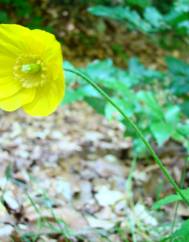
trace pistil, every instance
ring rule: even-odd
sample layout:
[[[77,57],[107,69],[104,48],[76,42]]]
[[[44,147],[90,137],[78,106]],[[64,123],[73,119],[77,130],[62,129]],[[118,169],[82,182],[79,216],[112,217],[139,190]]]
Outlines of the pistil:
[[[35,74],[41,71],[41,64],[23,64],[21,67],[21,72],[25,73],[26,74]]]

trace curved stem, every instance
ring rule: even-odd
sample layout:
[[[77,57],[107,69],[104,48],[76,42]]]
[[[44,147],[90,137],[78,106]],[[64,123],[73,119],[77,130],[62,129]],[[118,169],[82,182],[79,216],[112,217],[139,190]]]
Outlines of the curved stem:
[[[168,180],[170,183],[174,188],[176,192],[180,195],[187,205],[189,205],[189,201],[177,184],[173,178],[170,174],[168,170],[164,165],[163,163],[156,154],[154,150],[148,141],[147,141],[138,127],[124,112],[100,87],[93,81],[86,76],[86,75],[81,72],[80,71],[67,68],[64,68],[64,70],[75,74],[80,77],[84,79],[88,83],[92,86],[109,102],[123,117],[126,121],[135,131],[141,140],[142,140],[149,152],[152,156],[164,175]]]

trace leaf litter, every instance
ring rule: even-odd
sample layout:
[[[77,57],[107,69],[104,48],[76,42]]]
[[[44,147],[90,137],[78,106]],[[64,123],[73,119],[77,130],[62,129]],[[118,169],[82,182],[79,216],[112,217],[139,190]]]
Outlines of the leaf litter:
[[[142,194],[142,187],[149,178],[147,173],[142,172],[141,167],[133,172],[134,193],[138,193],[137,200],[129,195],[126,186],[131,164],[129,155],[119,160],[122,147],[130,149],[132,145],[131,141],[122,137],[122,127],[114,121],[110,123],[102,117],[96,114],[85,104],[81,102],[61,109],[48,118],[30,118],[21,112],[11,113],[1,112],[0,149],[1,153],[0,160],[0,193],[1,197],[0,210],[0,240],[7,241],[26,241],[26,237],[33,241],[52,241],[72,241],[93,241],[109,241],[106,239],[116,237],[118,241],[122,241],[119,235],[115,230],[116,226],[126,231],[129,237],[132,225],[141,231],[136,234],[141,234],[138,241],[142,241],[144,235],[150,236],[149,228],[156,228],[159,223],[159,218],[145,206],[145,200]]]

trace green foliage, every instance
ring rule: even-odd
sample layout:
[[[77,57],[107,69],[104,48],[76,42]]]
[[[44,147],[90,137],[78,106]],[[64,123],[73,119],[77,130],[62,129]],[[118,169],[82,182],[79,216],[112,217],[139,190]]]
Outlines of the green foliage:
[[[149,0],[128,0],[127,3],[132,6],[135,6],[136,8],[136,6],[144,9],[145,8],[149,6],[150,6],[151,1]]]
[[[26,25],[30,27],[37,28],[42,27],[42,22],[43,22],[42,18],[39,13],[39,10],[36,9],[36,7],[32,1],[27,0],[0,0],[0,5],[1,9],[0,14],[0,23],[24,23],[24,25]],[[32,19],[31,17],[32,15]]]
[[[187,242],[189,237],[189,220],[185,220],[187,221],[183,222],[180,228],[174,232],[175,233],[171,236],[170,240],[171,239],[176,242],[182,241],[185,242],[183,241]]]
[[[8,16],[6,12],[5,11],[1,11],[0,9],[0,22],[3,23],[7,23],[8,21]]]
[[[124,23],[125,22],[127,22],[130,28],[132,29],[134,28],[143,32],[147,33],[152,31],[152,27],[150,23],[141,17],[137,11],[133,10],[132,10],[128,7],[120,7],[122,6],[114,7],[97,6],[95,7],[91,7],[87,10],[92,14],[98,16],[110,18]]]
[[[89,12],[94,15],[111,19],[118,21],[124,24],[132,30],[134,29],[149,35],[160,33],[164,32],[163,39],[161,34],[158,36],[159,42],[163,44],[167,44],[169,38],[172,37],[179,36],[183,37],[183,41],[185,41],[184,38],[189,35],[189,21],[188,17],[189,11],[189,0],[176,0],[169,4],[169,9],[165,14],[164,12],[165,4],[161,3],[157,3],[156,1],[151,1],[129,0],[124,4],[117,6],[109,6],[101,5],[93,6],[88,9]]]
[[[171,91],[177,96],[179,97],[182,103],[181,104],[181,108],[184,113],[188,116],[189,116],[189,95],[188,97],[189,89],[189,65],[186,63],[177,59],[170,57],[166,59],[171,81],[169,86]]]
[[[171,80],[170,86],[174,94],[179,96],[186,95],[189,91],[189,81],[188,83],[189,77],[189,65],[184,62],[174,58],[170,57],[166,59],[166,60],[169,71],[171,75]]]
[[[187,242],[189,241],[188,237],[189,239],[189,220],[184,221],[181,225],[180,228],[179,228],[170,236],[166,238],[165,238],[159,242],[168,242],[172,241],[177,242]]]
[[[178,93],[174,91],[175,82],[174,78],[179,78],[187,76],[188,69],[188,64],[173,58],[167,57],[168,72],[155,71],[144,66],[140,62],[137,58],[133,58],[129,61],[127,70],[122,69],[115,66],[110,58],[102,61],[97,60],[80,69],[101,87],[105,91],[109,94],[115,103],[125,112],[127,116],[133,119],[137,124],[147,140],[152,141],[153,137],[159,146],[162,146],[171,139],[179,142],[189,151],[189,120],[182,109],[182,103],[183,93]],[[148,156],[144,146],[135,133],[116,111],[114,107],[105,101],[94,89],[81,79],[72,74],[68,73],[67,78],[68,84],[68,88],[64,104],[79,100],[85,101],[95,109],[95,111],[103,115],[110,120],[115,119],[121,122],[125,127],[125,135],[132,137],[133,141],[134,151],[133,156],[140,155]],[[161,239],[162,242],[175,241],[187,241],[189,233],[187,220],[174,232],[168,237]],[[152,208],[158,209],[171,203],[183,200],[181,196],[177,194],[173,194],[157,201]],[[189,197],[189,189],[183,189],[182,192],[186,197]],[[75,68],[70,63],[66,62],[64,67]]]
[[[171,194],[173,195],[169,195],[161,199],[153,204],[153,208],[155,209],[159,209],[164,206],[169,204],[172,203],[179,201],[182,201],[183,200],[179,194]],[[182,191],[185,196],[189,198],[189,189],[183,189]]]
[[[129,62],[127,71],[123,69],[116,67],[110,59],[102,61],[95,61],[89,64],[85,69],[80,69],[83,71],[95,81],[99,84],[102,89],[106,91],[119,106],[125,111],[127,115],[134,119],[148,140],[154,139],[160,147],[166,142],[171,139],[180,142],[189,150],[189,145],[188,141],[189,133],[188,122],[185,115],[182,111],[182,104],[176,104],[173,100],[178,97],[170,89],[172,81],[173,70],[176,71],[176,69],[169,60],[170,67],[168,73],[164,73],[146,68],[136,58],[132,58]],[[69,74],[67,77],[69,87],[65,99],[64,104],[73,102],[77,100],[84,100],[90,105],[99,113],[103,115],[110,120],[115,119],[119,120],[125,127],[125,135],[133,137],[134,151],[141,154],[145,152],[144,146],[135,133],[125,122],[112,106],[108,103],[91,87],[83,81]],[[169,79],[168,86],[163,84]],[[70,67],[70,63],[64,63],[66,65]]]

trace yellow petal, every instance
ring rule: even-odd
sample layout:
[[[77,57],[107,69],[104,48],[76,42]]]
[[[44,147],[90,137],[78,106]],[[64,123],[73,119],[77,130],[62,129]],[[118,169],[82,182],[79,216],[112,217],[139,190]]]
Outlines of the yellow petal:
[[[31,30],[31,34],[33,39],[32,47],[33,46],[35,42],[35,50],[34,48],[33,52],[36,52],[36,50],[39,55],[39,52],[42,59],[47,57],[50,50],[52,53],[54,48],[57,44],[59,44],[54,35],[45,31],[37,29],[33,29],[35,30]],[[59,48],[60,53],[61,55],[61,52]]]
[[[13,75],[13,68],[15,63],[15,59],[13,58],[8,57],[6,56],[0,55],[0,76],[1,78],[7,76]]]
[[[6,55],[4,54],[11,55],[17,57],[21,54],[25,54],[30,53],[36,55],[40,55],[44,49],[46,45],[48,45],[52,40],[54,41],[55,39],[53,35],[41,30],[31,30],[28,28],[20,25],[14,24],[0,24],[0,56],[1,54]]]
[[[32,34],[36,34],[34,35],[37,37],[38,41],[42,41],[43,43],[44,46],[46,42],[47,44],[47,40],[48,42],[50,41],[54,41],[56,40],[54,35],[48,32],[38,29],[34,29],[33,31],[32,29]]]
[[[30,104],[24,106],[24,111],[28,114],[32,116],[47,116],[55,111],[60,103],[64,95],[65,88],[64,83],[63,73],[62,72],[62,76],[58,77],[61,79],[57,80],[56,79],[56,83],[53,83],[53,82],[48,85],[45,86],[37,89],[35,98],[34,99]]]
[[[63,69],[63,59],[61,47],[60,43],[58,41],[54,41],[53,44],[49,45],[46,49],[46,50],[43,54],[43,59],[46,66],[48,70],[48,79],[50,80],[54,80],[56,79],[57,81],[61,80],[60,76],[62,75]]]
[[[31,31],[29,29],[19,25],[13,24],[0,24],[0,55],[8,55],[13,57],[17,57],[22,51],[22,50],[27,48],[26,40],[30,38],[29,36]]]
[[[4,98],[10,97],[11,96],[18,92],[21,88],[21,84],[16,80],[12,79],[12,77],[10,76],[6,76],[2,78],[0,78],[0,100]]]
[[[32,102],[35,96],[35,89],[21,89],[19,92],[14,95],[10,97],[5,99],[1,99],[0,102],[0,108],[6,111],[14,111],[18,109],[24,105],[29,103]]]
[[[54,41],[52,45],[48,45],[43,53],[44,58],[46,58],[46,62],[50,61],[54,59],[55,60],[54,58],[58,58],[58,61],[60,57],[62,60],[62,55],[61,46],[59,42],[55,41]]]

